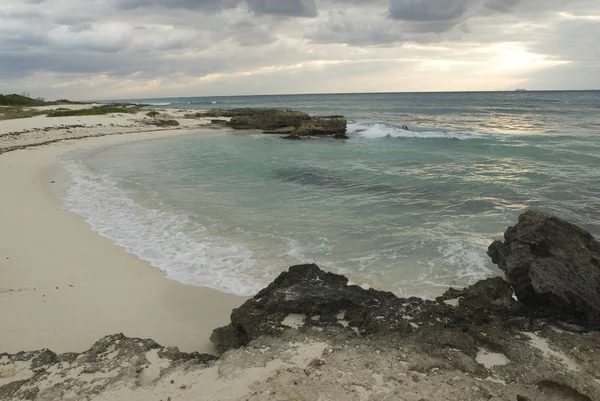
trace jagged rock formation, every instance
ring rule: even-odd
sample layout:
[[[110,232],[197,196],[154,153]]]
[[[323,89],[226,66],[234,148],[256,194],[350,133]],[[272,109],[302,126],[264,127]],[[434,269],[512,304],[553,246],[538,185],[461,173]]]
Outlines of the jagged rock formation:
[[[225,125],[238,130],[261,130],[266,133],[281,134],[287,134],[286,139],[297,139],[297,137],[320,136],[333,136],[337,139],[347,139],[345,134],[347,122],[342,116],[313,117],[303,112],[290,110],[266,109],[247,109],[212,110],[194,114],[198,117],[226,117],[231,119]]]
[[[254,297],[232,312],[231,322],[228,326],[214,330],[210,340],[222,351],[246,345],[251,341],[265,335],[269,336],[280,335],[285,329],[284,321],[289,314],[302,314],[307,325],[325,327],[332,325],[341,325],[340,321],[364,332],[377,331],[381,325],[389,330],[410,331],[410,325],[406,320],[393,318],[410,312],[413,308],[418,309],[424,301],[415,299],[413,304],[404,308],[401,300],[391,293],[373,290],[365,290],[357,286],[347,286],[348,279],[343,276],[325,272],[315,265],[290,266],[289,271],[283,273]]]
[[[353,285],[349,286],[347,277],[323,271],[316,264],[293,266],[278,277],[266,288],[232,312],[230,325],[214,330],[210,339],[220,351],[241,347],[262,336],[278,336],[287,329],[286,319],[291,315],[302,318],[302,327],[323,329],[348,327],[360,335],[382,334],[411,334],[418,324],[441,324],[450,328],[465,328],[475,324],[489,323],[493,318],[525,317],[529,311],[513,300],[511,287],[500,277],[482,281],[464,290],[450,290],[435,302],[418,298],[402,299],[389,292],[366,289]],[[458,305],[455,309],[443,301],[459,299]]]
[[[527,305],[514,299],[512,286],[500,277],[483,280],[466,289],[451,289],[434,301],[416,298],[402,299],[391,293],[349,285],[346,277],[326,272],[313,264],[292,267],[254,297],[232,312],[230,325],[214,330],[211,340],[224,352],[220,358],[161,347],[152,340],[129,339],[121,335],[105,337],[84,353],[56,355],[50,351],[24,352],[14,355],[0,354],[0,400],[190,400],[204,399],[261,401],[296,400],[395,400],[416,401],[444,399],[450,401],[585,401],[600,400],[600,332],[557,320],[556,307],[564,317],[567,310],[563,303],[532,302],[526,297]],[[553,217],[528,211],[508,233],[505,244],[492,245],[490,253],[510,266],[521,266],[513,259],[517,254],[527,258],[529,268],[544,268],[544,274],[556,268],[569,269],[576,258],[572,242],[581,244],[583,255],[595,255],[595,241],[578,228]],[[544,259],[536,259],[530,252],[545,243]]]
[[[195,353],[182,353],[176,348],[166,348],[149,339],[128,338],[121,334],[104,337],[88,350],[80,354],[70,353],[58,355],[49,350],[30,352],[22,352],[14,355],[0,354],[0,400],[57,400],[71,398],[73,394],[80,394],[82,400],[86,396],[91,397],[115,383],[135,385],[143,385],[184,364],[206,364],[217,359],[211,355]]]
[[[527,211],[519,217],[518,223],[505,232],[505,242],[495,241],[489,248],[488,253],[492,259],[505,273],[507,279],[521,302],[535,309],[545,308],[553,311],[563,319],[570,320],[600,328],[600,243],[588,232],[554,216],[534,211]]]
[[[600,337],[598,332],[586,333],[584,328],[559,322],[545,309],[533,313],[530,308],[513,299],[513,291],[509,284],[500,277],[488,279],[462,290],[451,289],[434,302],[416,298],[401,299],[390,293],[348,285],[346,277],[322,271],[315,265],[292,266],[266,288],[232,313],[230,325],[214,330],[211,340],[222,350],[229,350],[273,338],[289,339],[290,327],[310,338],[324,338],[335,344],[343,343],[343,360],[348,363],[350,350],[380,350],[382,356],[400,350],[413,354],[409,362],[410,370],[417,372],[458,372],[483,380],[498,380],[512,383],[510,392],[505,384],[493,389],[488,387],[477,394],[460,386],[445,389],[434,396],[460,400],[499,399],[554,400],[590,401],[600,398],[600,379],[595,372],[600,363],[594,355],[600,347],[596,342]],[[332,374],[340,369],[339,364],[328,371]],[[371,399],[395,399],[388,393],[387,397]],[[373,369],[373,361],[369,360],[369,370]],[[359,361],[353,369],[361,370]],[[409,386],[420,387],[409,381]],[[277,399],[256,397],[251,399]],[[349,376],[352,369],[345,369]]]

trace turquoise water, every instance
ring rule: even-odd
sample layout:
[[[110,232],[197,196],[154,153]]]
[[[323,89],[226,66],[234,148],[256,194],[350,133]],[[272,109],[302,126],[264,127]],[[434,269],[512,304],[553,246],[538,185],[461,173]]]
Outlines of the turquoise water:
[[[253,294],[293,263],[314,262],[330,270],[346,274],[355,283],[391,290],[400,295],[434,296],[448,286],[463,286],[499,273],[486,256],[486,249],[527,207],[553,212],[585,227],[597,236],[600,232],[600,96],[599,92],[543,93],[491,94],[333,95],[225,98],[175,102],[171,99],[152,99],[156,103],[173,103],[172,107],[209,108],[216,100],[223,107],[274,106],[298,108],[319,114],[344,114],[353,120],[349,125],[350,140],[284,141],[275,136],[255,134],[203,133],[74,151],[62,157],[72,177],[64,207],[85,216],[93,228],[163,271],[172,279],[243,295]],[[410,125],[412,132],[401,131],[397,125]]]

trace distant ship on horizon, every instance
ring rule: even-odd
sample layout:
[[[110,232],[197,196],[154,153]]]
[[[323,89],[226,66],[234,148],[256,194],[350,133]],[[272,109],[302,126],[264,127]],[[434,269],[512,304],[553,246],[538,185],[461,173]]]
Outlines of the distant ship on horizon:
[[[514,92],[527,92],[527,89],[519,88],[514,90],[516,91]]]

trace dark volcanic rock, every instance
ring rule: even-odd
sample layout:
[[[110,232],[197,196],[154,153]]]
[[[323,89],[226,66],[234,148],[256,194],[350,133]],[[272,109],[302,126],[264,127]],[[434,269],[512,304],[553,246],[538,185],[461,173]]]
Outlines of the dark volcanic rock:
[[[298,111],[285,110],[267,109],[256,109],[252,113],[233,116],[227,125],[235,129],[246,129],[275,130],[287,127],[299,127],[306,121],[310,120],[311,118],[308,114]]]
[[[261,130],[266,133],[294,135],[299,136],[326,136],[331,135],[341,139],[345,137],[347,120],[340,116],[312,117],[303,112],[290,110],[268,109],[247,109],[213,110],[195,114],[198,117],[228,117],[232,119],[225,124],[233,129],[248,130]]]
[[[508,229],[504,235],[505,242],[496,241],[489,248],[488,253],[494,262],[504,271],[508,281],[513,287],[518,298],[521,302],[533,308],[544,308],[555,311],[560,316],[567,319],[571,317],[598,328],[600,312],[600,243],[588,232],[559,218],[535,211],[527,211],[519,217],[518,224]]]
[[[513,298],[513,291],[511,287],[505,280],[500,277],[496,277],[480,281],[470,287],[461,290],[449,289],[445,294],[438,298],[439,302],[454,299],[459,299],[459,305],[474,312],[478,310],[487,310],[485,311],[495,310],[503,312],[511,309],[517,303]]]
[[[506,320],[512,317],[524,316],[528,313],[523,307],[523,305],[513,299],[513,291],[511,287],[505,280],[500,277],[496,277],[477,282],[473,286],[460,290],[450,289],[440,297],[436,298],[440,302],[458,299],[458,307],[454,309],[451,315],[456,325],[456,322],[471,322],[477,324],[484,324],[497,317],[501,320]]]
[[[308,120],[303,121],[300,125],[294,127],[291,133],[302,136],[316,136],[333,135],[334,137],[345,136],[347,122],[345,119],[335,118],[326,118],[312,117]]]
[[[260,110],[267,110],[265,109],[243,108],[238,108],[234,109],[217,109],[202,111],[195,114],[196,117],[226,117],[231,118],[237,116],[250,115],[255,113]]]
[[[154,125],[160,127],[175,126],[179,126],[180,124],[177,120],[171,119],[154,119],[152,120],[146,120],[145,122],[150,125]]]
[[[298,135],[294,134],[290,134],[292,135],[282,136],[281,139],[292,140],[302,140],[302,137]]]
[[[371,290],[365,290],[357,286],[347,286],[348,280],[345,276],[324,272],[316,264],[293,266],[274,280],[271,284],[245,303],[240,308],[234,309],[231,315],[231,324],[226,327],[215,329],[210,339],[220,351],[242,346],[263,335],[278,335],[286,329],[282,323],[289,314],[304,314],[306,323],[317,325],[335,325],[340,320],[348,321],[350,325],[368,331],[370,323],[376,320],[376,316],[384,316],[388,307],[392,308],[391,303],[395,304],[392,313],[398,312],[399,300],[393,293]],[[401,319],[397,322],[388,320],[386,324],[391,329],[411,330],[409,324]]]
[[[492,279],[462,291],[456,291],[461,298],[459,307],[455,308],[446,304],[416,298],[402,299],[389,292],[366,289],[353,285],[349,285],[346,277],[326,272],[311,264],[290,267],[289,271],[283,273],[254,297],[232,312],[230,325],[213,330],[211,340],[220,351],[240,347],[261,336],[279,336],[286,330],[285,319],[291,314],[302,315],[303,321],[301,329],[314,328],[348,327],[362,335],[394,333],[399,334],[409,334],[420,325],[440,325],[451,328],[465,329],[474,324],[484,324],[496,317],[518,316],[521,310],[513,304],[511,287],[500,278]],[[450,295],[444,299],[456,298]]]

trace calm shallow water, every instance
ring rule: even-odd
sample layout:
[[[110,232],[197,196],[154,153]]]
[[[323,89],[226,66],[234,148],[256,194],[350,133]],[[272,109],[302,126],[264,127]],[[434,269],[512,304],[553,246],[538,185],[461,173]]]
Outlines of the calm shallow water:
[[[332,271],[347,274],[353,282],[391,290],[400,295],[434,296],[450,285],[461,286],[498,273],[485,254],[487,246],[505,230],[525,208],[532,207],[557,214],[600,234],[600,156],[599,129],[600,94],[593,92],[527,94],[453,94],[309,96],[226,98],[218,100],[217,106],[287,106],[322,114],[343,114],[352,119],[349,141],[320,140],[296,142],[265,135],[227,134],[189,135],[72,152],[64,156],[65,165],[73,177],[64,206],[86,217],[93,228],[180,281],[246,295],[257,291],[293,263],[314,262]],[[212,103],[190,100],[173,106],[205,108]],[[395,127],[407,124],[414,131],[406,132]]]

